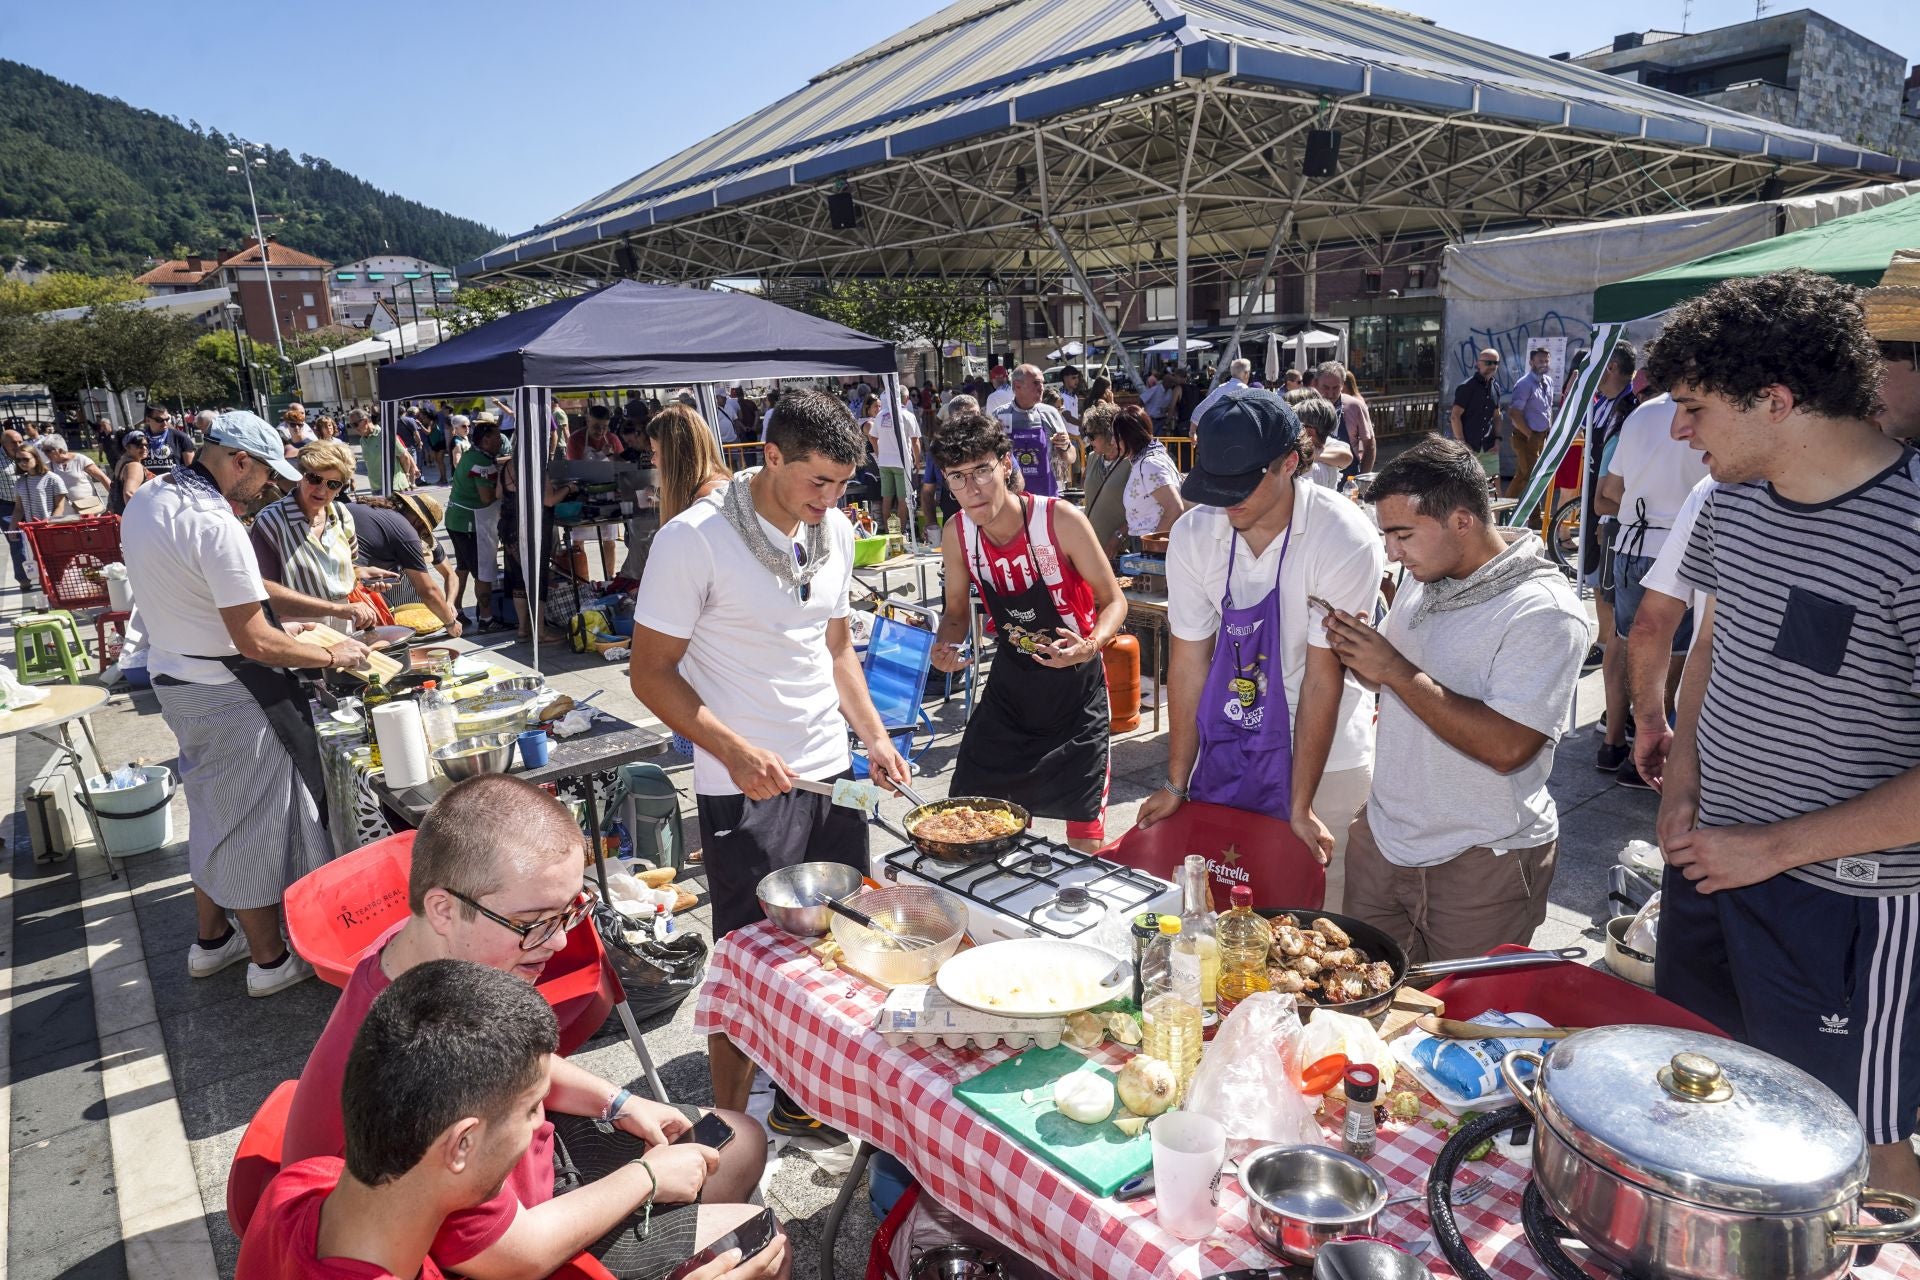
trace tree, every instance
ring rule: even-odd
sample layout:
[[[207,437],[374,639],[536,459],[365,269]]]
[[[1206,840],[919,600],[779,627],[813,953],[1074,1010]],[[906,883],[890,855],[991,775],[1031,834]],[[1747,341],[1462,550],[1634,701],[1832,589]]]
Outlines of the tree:
[[[546,304],[568,295],[561,291],[514,279],[497,284],[465,287],[458,291],[449,307],[433,309],[428,315],[439,320],[450,337],[467,332],[505,316]]]
[[[201,329],[193,318],[120,304],[96,306],[90,314],[78,319],[34,324],[16,346],[23,375],[47,384],[56,396],[70,397],[87,387],[103,386],[118,391],[144,386],[156,398],[197,389],[191,354]]]
[[[848,280],[831,283],[808,299],[807,311],[864,333],[898,343],[926,342],[941,350],[949,343],[983,331],[988,309],[984,292],[977,283],[936,278],[908,278],[893,280]]]
[[[190,357],[195,384],[201,388],[199,395],[187,394],[181,398],[204,403],[244,404],[247,398],[241,379],[243,366],[235,334],[229,329],[202,335],[194,344]],[[276,351],[273,347],[247,338],[246,360],[258,385],[269,394],[278,394],[280,386]]]
[[[331,325],[326,328],[303,332],[286,340],[287,357],[289,362],[296,365],[304,361],[362,340],[368,336],[365,332],[341,325]]]
[[[29,315],[75,307],[132,301],[148,296],[148,290],[135,282],[132,274],[122,273],[98,276],[74,272],[51,272],[30,283],[18,280],[0,279],[0,315]]]

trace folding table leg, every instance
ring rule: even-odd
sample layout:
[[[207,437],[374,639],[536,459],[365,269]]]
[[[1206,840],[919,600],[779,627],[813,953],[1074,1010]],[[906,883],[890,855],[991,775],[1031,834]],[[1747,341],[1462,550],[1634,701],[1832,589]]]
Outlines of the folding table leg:
[[[869,1162],[876,1149],[872,1144],[860,1139],[857,1144],[854,1157],[840,1191],[829,1211],[822,1230],[818,1274],[822,1280],[837,1280],[834,1262],[835,1245],[842,1220],[864,1180],[864,1176]]]
[[[75,743],[70,722],[59,725],[64,748],[64,753],[78,789],[76,798],[86,815],[98,850],[108,865],[111,879],[119,879],[118,870],[104,840],[104,834],[87,788],[87,773],[84,755]],[[94,744],[91,731],[84,717],[80,720],[90,747]],[[104,769],[95,746],[94,753],[96,766]]]
[[[656,1066],[642,1036],[641,1032],[626,1000],[622,999],[615,1004],[631,1043],[641,1063],[651,1091],[656,1101],[670,1104],[671,1099],[658,1074]]]

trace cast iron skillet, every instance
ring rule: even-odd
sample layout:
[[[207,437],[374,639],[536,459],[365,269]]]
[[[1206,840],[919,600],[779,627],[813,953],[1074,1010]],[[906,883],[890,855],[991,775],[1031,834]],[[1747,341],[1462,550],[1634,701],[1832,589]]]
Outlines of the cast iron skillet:
[[[1360,1000],[1340,1003],[1318,1003],[1309,992],[1297,1005],[1304,1021],[1312,1010],[1324,1008],[1353,1016],[1377,1020],[1387,1012],[1400,988],[1407,983],[1456,973],[1544,966],[1582,959],[1587,954],[1583,947],[1476,957],[1409,965],[1406,951],[1395,939],[1377,927],[1355,918],[1318,909],[1283,908],[1259,909],[1256,913],[1269,920],[1281,914],[1293,914],[1302,929],[1310,928],[1314,918],[1327,918],[1348,933],[1352,944],[1374,961],[1386,961],[1393,967],[1394,981],[1387,990]]]
[[[875,821],[901,838],[908,840],[923,853],[938,860],[960,864],[972,864],[996,859],[1008,852],[1030,827],[1031,817],[1026,809],[1010,801],[980,796],[956,796],[922,805],[909,811],[904,820],[904,832],[877,816]],[[926,839],[912,833],[916,823],[941,812],[958,807],[1009,812],[1019,821],[1019,827],[1011,833],[983,840],[967,842]]]

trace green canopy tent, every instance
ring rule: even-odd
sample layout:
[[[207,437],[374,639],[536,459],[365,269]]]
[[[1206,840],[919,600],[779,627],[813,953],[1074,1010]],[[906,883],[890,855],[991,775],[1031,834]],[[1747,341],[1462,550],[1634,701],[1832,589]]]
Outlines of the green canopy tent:
[[[1860,286],[1877,285],[1896,249],[1920,247],[1920,194],[1845,217],[1600,287],[1594,294],[1594,322],[1629,321],[1658,314],[1702,292],[1720,280],[1800,267]]]

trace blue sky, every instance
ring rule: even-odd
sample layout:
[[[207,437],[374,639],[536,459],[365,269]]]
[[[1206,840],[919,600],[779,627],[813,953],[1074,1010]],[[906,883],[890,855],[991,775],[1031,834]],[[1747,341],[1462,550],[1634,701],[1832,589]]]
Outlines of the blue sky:
[[[580,202],[804,84],[809,77],[941,7],[939,0],[711,0],[615,4],[551,0],[536,5],[498,0],[264,0],[250,6],[204,0],[69,0],[0,5],[0,54],[129,103],[326,159],[384,188],[515,233]],[[1544,6],[1533,0],[1396,0],[1455,30],[1470,30],[1537,53],[1584,52],[1628,30],[1680,27],[1683,0],[1620,0],[1608,5]],[[1824,0],[1819,11],[1914,60],[1920,59],[1920,31],[1909,4],[1884,0]],[[1752,18],[1752,0],[1694,0],[1688,30],[1701,30]]]

